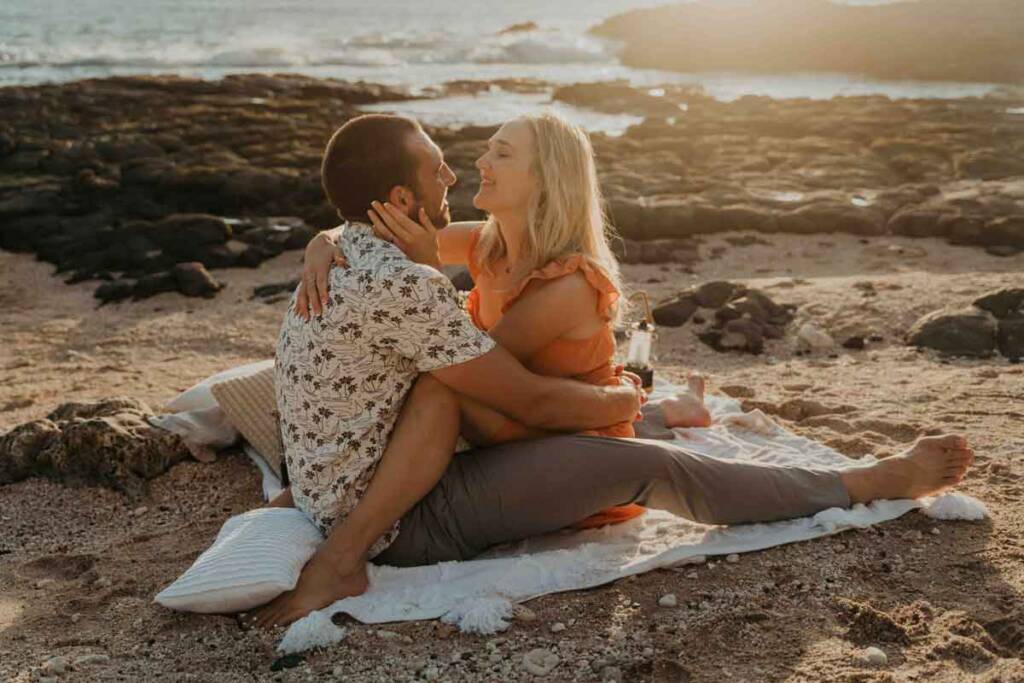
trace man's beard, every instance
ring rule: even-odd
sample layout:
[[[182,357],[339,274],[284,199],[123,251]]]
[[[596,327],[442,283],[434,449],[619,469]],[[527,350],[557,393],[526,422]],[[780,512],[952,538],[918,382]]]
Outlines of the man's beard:
[[[447,227],[451,220],[450,208],[446,200],[442,204],[440,210],[435,214],[427,210],[427,215],[434,227],[439,230]],[[420,222],[420,208],[427,208],[421,203],[417,201],[409,210],[408,217],[417,223]]]

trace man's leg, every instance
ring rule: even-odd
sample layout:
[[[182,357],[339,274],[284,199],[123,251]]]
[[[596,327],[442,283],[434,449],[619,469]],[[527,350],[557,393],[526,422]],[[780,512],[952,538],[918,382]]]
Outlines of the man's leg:
[[[705,457],[663,441],[571,436],[508,444],[461,454],[432,492],[404,516],[401,535],[375,562],[405,566],[471,558],[492,545],[557,530],[608,506],[637,503],[707,524],[731,524],[772,521],[810,515],[821,510],[879,498],[919,497],[960,481],[973,456],[961,436],[923,438],[904,453],[869,466],[841,470],[783,467]]]
[[[332,531],[328,538],[304,568],[295,589],[281,595],[254,615],[256,625],[286,624],[342,598],[363,593],[368,586],[366,571],[367,553],[372,544],[437,484],[452,458],[459,429],[459,407],[454,393],[428,375],[422,375],[406,399],[389,443],[366,492],[357,505]]]

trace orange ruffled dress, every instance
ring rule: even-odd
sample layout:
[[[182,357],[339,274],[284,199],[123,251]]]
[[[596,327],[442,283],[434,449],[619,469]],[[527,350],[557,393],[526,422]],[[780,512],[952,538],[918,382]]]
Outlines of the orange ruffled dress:
[[[598,313],[609,323],[593,337],[582,339],[559,338],[539,349],[523,362],[526,368],[539,375],[570,378],[597,385],[617,384],[619,380],[613,362],[616,347],[612,325],[612,308],[621,295],[605,274],[579,254],[564,260],[554,261],[530,273],[514,288],[503,290],[494,287],[494,278],[475,261],[475,252],[481,229],[477,228],[470,241],[467,263],[475,285],[468,298],[467,309],[475,325],[486,332],[494,327],[530,284],[536,281],[549,281],[580,271],[598,294]],[[605,509],[573,525],[577,528],[586,529],[627,521],[644,513],[645,508],[634,503]],[[493,436],[496,443],[521,439],[528,433],[526,427],[510,419]],[[582,434],[630,438],[636,436],[631,422],[623,422],[598,430],[587,431]],[[483,297],[499,304],[500,315],[494,320],[484,322],[481,314]]]

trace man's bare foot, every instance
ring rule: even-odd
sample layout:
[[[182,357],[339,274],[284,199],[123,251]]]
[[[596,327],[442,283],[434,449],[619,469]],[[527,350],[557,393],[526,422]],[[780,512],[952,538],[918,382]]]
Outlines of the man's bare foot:
[[[711,425],[711,416],[704,403],[705,380],[702,375],[694,373],[688,376],[687,383],[687,390],[664,400],[659,403],[665,417],[666,426],[670,428],[683,427],[707,427]]]
[[[962,480],[974,457],[965,437],[961,435],[944,435],[920,438],[909,448],[898,455],[878,461],[869,466],[844,471],[841,476],[853,503],[862,503],[878,499],[912,499],[932,494],[957,484]]]
[[[369,586],[366,562],[362,560],[343,566],[318,552],[304,567],[295,589],[284,593],[257,611],[242,618],[242,624],[263,628],[288,625],[314,611],[325,607],[340,599],[364,594]]]

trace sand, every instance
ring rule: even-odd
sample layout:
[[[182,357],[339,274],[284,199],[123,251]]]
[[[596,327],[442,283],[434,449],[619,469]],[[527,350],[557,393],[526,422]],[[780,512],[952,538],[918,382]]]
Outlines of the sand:
[[[759,287],[834,335],[879,334],[867,349],[797,357],[789,340],[769,341],[762,356],[716,353],[697,340],[693,326],[661,330],[657,371],[677,380],[692,367],[708,373],[710,386],[787,417],[786,402],[802,398],[849,411],[784,423],[793,431],[828,443],[851,457],[898,452],[921,434],[960,430],[968,435],[979,457],[961,490],[987,502],[993,519],[980,523],[937,522],[915,513],[873,529],[745,555],[734,564],[713,557],[704,565],[654,572],[590,591],[544,597],[528,604],[537,619],[516,621],[501,637],[464,635],[436,622],[373,626],[350,624],[346,641],[281,663],[273,649],[282,632],[242,632],[231,618],[173,613],[152,603],[152,596],[188,566],[228,517],[261,504],[256,469],[238,453],[225,453],[213,465],[187,461],[153,481],[145,499],[135,502],[104,488],[70,488],[38,478],[0,488],[0,679],[28,682],[63,668],[53,657],[67,657],[64,680],[391,680],[539,680],[523,666],[523,655],[539,647],[558,653],[559,663],[543,680],[771,681],[798,680],[1024,680],[1024,561],[1024,486],[1024,367],[999,359],[980,361],[946,359],[902,345],[902,336],[919,315],[948,304],[967,304],[982,293],[1021,282],[1024,254],[1002,259],[938,240],[837,235],[763,235],[746,247],[735,233],[705,238],[694,265],[624,266],[628,282],[661,298],[705,280],[728,279]],[[286,252],[255,269],[214,271],[229,287],[211,301],[172,294],[97,308],[89,284],[63,285],[29,255],[0,252],[0,315],[5,341],[0,351],[0,431],[45,414],[60,402],[128,394],[157,407],[191,384],[220,369],[272,356],[283,305],[249,300],[253,286],[290,279],[298,273],[300,252]],[[866,647],[881,648],[886,664],[868,663]],[[660,607],[657,601],[670,592],[678,597],[677,607]]]

